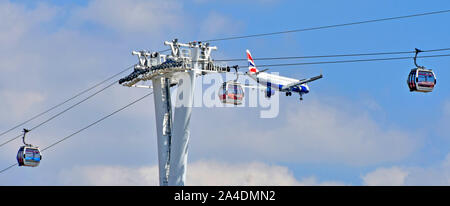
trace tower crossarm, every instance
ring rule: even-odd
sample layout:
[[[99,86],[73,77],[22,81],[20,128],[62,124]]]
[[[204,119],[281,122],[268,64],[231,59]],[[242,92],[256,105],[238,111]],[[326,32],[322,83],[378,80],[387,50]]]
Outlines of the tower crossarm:
[[[169,41],[165,41],[164,44],[170,47],[171,54],[167,55],[163,55],[157,52],[149,52],[145,50],[137,51],[133,51],[132,54],[138,56],[138,62],[134,67],[134,71],[127,76],[119,80],[119,84],[130,87],[141,81],[146,81],[158,76],[162,76],[170,78],[177,72],[186,72],[193,69],[197,75],[205,75],[209,73],[219,73],[230,72],[230,66],[215,64],[213,59],[211,57],[211,52],[218,49],[216,46],[211,46],[207,43],[197,42],[181,43],[176,39]]]
[[[130,87],[140,81],[144,81],[151,80],[153,77],[158,76],[163,76],[168,75],[171,73],[177,72],[181,72],[189,69],[184,63],[183,61],[179,61],[167,60],[167,61],[161,64],[153,66],[147,68],[143,68],[135,69],[132,73],[125,77],[119,80],[119,84]]]

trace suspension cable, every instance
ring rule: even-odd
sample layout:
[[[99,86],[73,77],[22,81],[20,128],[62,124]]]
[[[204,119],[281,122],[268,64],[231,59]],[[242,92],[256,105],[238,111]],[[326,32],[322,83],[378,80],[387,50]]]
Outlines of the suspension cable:
[[[69,107],[58,113],[49,118],[35,126],[28,130],[31,131],[47,123],[57,117],[68,111],[73,108],[84,102],[107,89],[117,84],[117,81],[114,81],[105,87],[94,93],[85,98]],[[0,144],[0,148],[1,147],[14,140],[21,137],[23,135],[19,135],[17,136],[4,142],[5,143]]]
[[[44,148],[40,151],[45,151],[68,139],[85,130],[93,126],[106,119],[123,110],[131,106],[149,96],[154,92],[150,92],[142,97],[133,101],[130,103],[122,107],[107,115],[88,125],[65,137]],[[12,168],[17,165],[18,165],[18,163],[14,163],[16,164],[13,164],[0,171],[0,174]]]
[[[365,62],[381,61],[398,60],[409,59],[413,59],[413,57],[394,57],[392,58],[386,58],[366,59],[346,60],[336,61],[332,61],[312,62],[293,63],[281,64],[273,64],[261,65],[257,65],[257,67],[277,67],[286,66],[303,65],[307,65],[324,64],[343,63]],[[449,57],[450,55],[450,54],[443,54],[441,55],[437,55],[421,56],[416,58],[430,58]],[[247,65],[242,65],[238,67],[247,67]]]
[[[440,10],[442,11],[438,11],[422,13],[409,15],[393,17],[376,19],[347,23],[331,25],[315,27],[299,29],[274,32],[255,34],[239,36],[233,36],[229,37],[221,38],[206,40],[200,41],[203,42],[208,42],[221,41],[239,39],[258,37],[265,36],[282,34],[300,32],[311,31],[316,30],[333,28],[349,26],[354,25],[364,24],[371,23],[387,21],[402,19],[424,16],[440,14],[446,13],[450,12],[450,10]]]
[[[408,54],[412,54],[416,52],[414,51],[399,51],[395,52],[384,52],[368,53],[364,53],[342,54],[325,55],[307,56],[299,56],[277,57],[269,57],[253,58],[253,60],[278,60],[299,59],[303,59],[322,58],[326,58],[347,57],[368,56],[389,55]],[[234,58],[232,59],[219,59],[214,61],[218,61],[229,62],[242,61],[246,61],[249,59],[245,58]],[[441,48],[443,49],[424,50],[420,52],[431,52],[446,51],[450,50],[450,48]]]
[[[21,123],[20,123],[13,127],[1,133],[0,132],[0,136],[2,136],[19,127],[24,125],[29,122],[53,110],[59,107],[76,98],[86,93],[110,80],[123,73],[133,67],[134,66],[130,66],[125,69],[121,71],[94,85],[80,92],[72,97],[38,114],[32,117]],[[0,147],[2,146],[1,144]]]

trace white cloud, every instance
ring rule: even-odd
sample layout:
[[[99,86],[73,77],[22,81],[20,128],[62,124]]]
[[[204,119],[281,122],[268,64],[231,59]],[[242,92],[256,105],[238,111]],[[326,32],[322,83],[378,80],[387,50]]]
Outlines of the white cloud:
[[[243,23],[239,21],[232,19],[231,18],[217,12],[210,12],[203,22],[201,23],[200,30],[200,35],[202,38],[220,36],[218,35],[232,34],[237,33],[242,27],[243,29]]]
[[[36,7],[29,8],[19,3],[12,3],[5,1],[0,1],[0,74],[0,120],[6,120],[10,124],[14,121],[19,121],[36,114],[44,109],[49,108],[66,99],[112,74],[123,69],[122,66],[135,62],[123,61],[132,55],[128,51],[124,53],[116,52],[118,46],[105,41],[105,35],[93,35],[83,30],[77,31],[68,26],[64,19],[56,26],[45,26],[46,22],[54,20],[62,13],[60,9],[43,3],[38,3]],[[95,99],[85,102],[83,106],[96,101],[96,108],[108,109],[109,112],[130,102],[133,96],[123,97],[133,91],[119,93],[114,90],[114,97],[98,95]],[[74,13],[66,10],[69,16]],[[117,58],[118,53],[125,56]],[[74,100],[64,107],[73,104]],[[28,91],[31,87],[34,91]],[[104,104],[110,106],[105,108]]]
[[[436,130],[440,137],[441,137],[447,141],[449,141],[450,139],[450,128],[447,126],[450,125],[450,100],[445,100],[443,103],[441,110],[442,111],[441,116],[439,119],[439,120],[436,125]]]
[[[0,1],[0,67],[0,71],[2,71],[2,76],[10,75],[4,72],[13,71],[20,67],[30,66],[35,59],[34,56],[37,55],[31,52],[34,45],[25,44],[27,45],[24,47],[17,47],[26,39],[32,38],[41,33],[41,28],[39,27],[53,19],[57,13],[57,8],[48,6],[48,5],[39,3],[35,8],[27,8],[21,4],[11,3],[8,1]]]
[[[450,100],[448,100],[444,102],[443,107],[443,114],[445,117],[450,118]]]
[[[372,118],[366,111],[345,100],[340,100],[336,98],[331,101],[323,98],[319,100],[309,98],[300,105],[286,105],[286,102],[282,102],[284,114],[274,119],[251,119],[248,115],[241,112],[233,111],[222,113],[211,111],[206,115],[195,118],[196,124],[201,125],[200,129],[191,132],[193,141],[200,146],[192,146],[201,151],[199,155],[211,157],[218,156],[233,158],[263,159],[277,161],[281,160],[286,161],[306,163],[343,163],[349,165],[362,166],[386,162],[392,162],[399,161],[411,154],[417,147],[419,138],[415,134],[392,127],[383,126]],[[215,134],[213,138],[206,134]],[[215,118],[217,121],[208,121]],[[233,131],[233,136],[228,132]]]
[[[182,30],[183,26],[186,21],[181,3],[177,1],[167,0],[156,0],[152,1],[138,0],[125,1],[117,0],[95,0],[90,2],[86,8],[81,8],[75,16],[79,19],[97,23],[113,29],[122,33],[142,33],[146,34],[153,33],[152,37],[155,33],[159,34],[169,32],[173,32],[178,30]]]
[[[396,186],[401,185],[403,185],[407,176],[408,176],[408,172],[398,167],[394,167],[390,168],[381,168],[377,169],[373,172],[369,173],[362,177],[365,185],[371,186],[390,185]]]
[[[48,6],[45,4],[38,4],[36,8],[30,9],[25,8],[25,6],[18,4],[11,3],[7,1],[0,1],[0,42],[3,48],[16,42],[22,37],[27,34],[28,35],[30,30],[34,28],[38,25],[44,22],[48,21],[54,17],[56,13],[56,9]]]
[[[269,165],[261,163],[235,164],[235,165],[216,162],[201,162],[194,163],[188,170],[189,174],[187,177],[187,183],[194,185],[298,185],[299,183],[288,169],[285,167]]]
[[[36,108],[37,105],[45,100],[45,97],[41,94],[37,92],[29,91],[25,92],[13,91],[0,91],[0,99],[1,103],[0,112],[1,116],[0,119],[2,120],[11,122],[13,120],[17,120],[25,116],[30,114],[31,108]]]
[[[389,168],[379,168],[374,171],[362,176],[363,184],[368,185],[450,185],[450,152],[446,157],[440,164],[436,166],[426,167],[400,167],[396,166]]]
[[[213,161],[198,161],[193,163],[189,163],[188,166],[186,185],[191,185],[341,185],[344,183],[336,182],[318,182],[315,177],[308,177],[298,181],[293,175],[291,171],[286,167],[274,165],[270,165],[259,162],[232,164]],[[117,166],[85,166],[81,167],[75,167],[69,170],[63,170],[60,174],[62,184],[77,185],[159,185],[158,178],[158,170],[157,166],[151,166],[136,168],[132,168]]]
[[[443,161],[439,165],[435,166],[420,168],[421,167],[407,168],[410,174],[405,181],[405,185],[450,185],[450,152]]]
[[[157,167],[128,168],[124,167],[114,166],[92,166],[90,167],[75,167],[69,171],[63,170],[60,175],[62,179],[63,184],[74,185],[158,185],[158,172]]]

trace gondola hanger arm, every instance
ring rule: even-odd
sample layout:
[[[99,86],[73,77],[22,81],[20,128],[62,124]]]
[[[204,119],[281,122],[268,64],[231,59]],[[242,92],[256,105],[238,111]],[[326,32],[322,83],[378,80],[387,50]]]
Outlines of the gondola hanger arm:
[[[423,51],[417,48],[415,48],[415,52],[414,63],[417,68],[423,68],[423,66],[419,66],[416,61],[417,57],[420,52],[421,52]]]

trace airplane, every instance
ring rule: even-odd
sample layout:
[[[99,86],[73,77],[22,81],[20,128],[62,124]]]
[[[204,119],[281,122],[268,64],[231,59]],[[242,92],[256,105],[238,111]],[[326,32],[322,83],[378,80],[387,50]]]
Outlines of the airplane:
[[[303,95],[309,93],[310,89],[307,83],[320,79],[324,76],[321,74],[318,76],[300,80],[282,76],[266,73],[267,69],[259,71],[256,66],[249,50],[246,50],[247,55],[249,72],[244,73],[247,75],[258,83],[263,86],[267,98],[270,98],[275,92],[277,90],[281,92],[285,92],[286,96],[290,96],[294,93],[298,93],[300,96],[300,100],[303,100]],[[247,85],[244,87],[251,88],[255,88]]]

